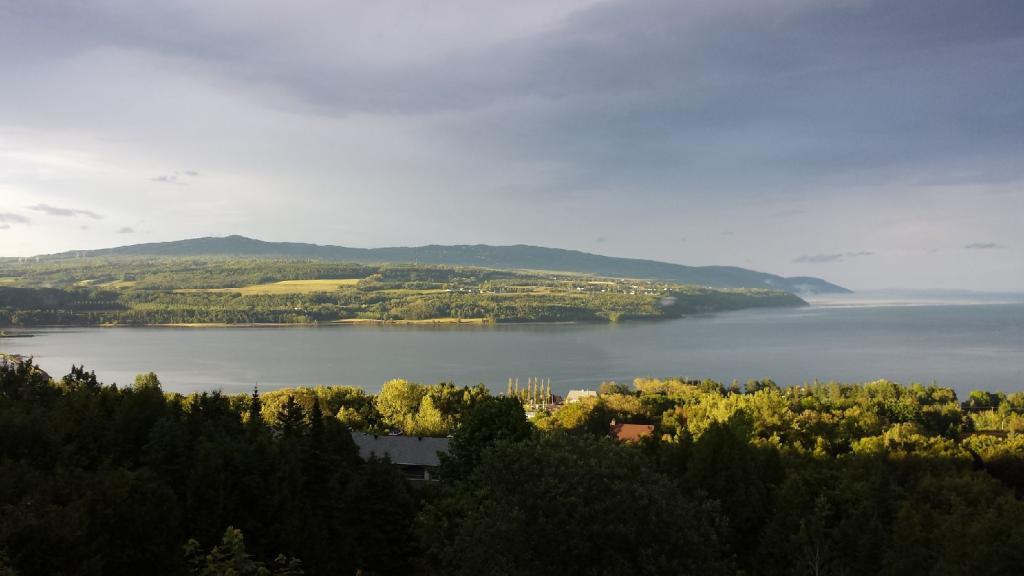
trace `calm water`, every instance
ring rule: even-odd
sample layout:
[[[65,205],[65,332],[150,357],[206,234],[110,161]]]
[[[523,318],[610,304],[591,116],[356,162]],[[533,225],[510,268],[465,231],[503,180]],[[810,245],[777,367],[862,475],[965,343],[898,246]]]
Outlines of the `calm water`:
[[[105,382],[129,383],[138,372],[157,371],[167,390],[184,392],[219,388],[229,392],[249,390],[257,381],[262,389],[294,385],[349,384],[375,390],[387,379],[399,377],[425,382],[453,381],[461,385],[483,382],[500,392],[509,376],[550,378],[555,391],[594,386],[604,380],[629,381],[636,376],[691,376],[724,380],[770,377],[789,385],[818,378],[857,381],[886,378],[902,382],[937,382],[964,392],[975,388],[1024,390],[1024,303],[998,304],[893,306],[850,300],[802,309],[746,311],[668,321],[606,325],[548,325],[453,327],[365,326],[195,329],[143,328],[48,329],[34,331],[34,338],[0,339],[0,351],[34,355],[41,366],[55,375],[65,374],[72,363],[83,363]]]

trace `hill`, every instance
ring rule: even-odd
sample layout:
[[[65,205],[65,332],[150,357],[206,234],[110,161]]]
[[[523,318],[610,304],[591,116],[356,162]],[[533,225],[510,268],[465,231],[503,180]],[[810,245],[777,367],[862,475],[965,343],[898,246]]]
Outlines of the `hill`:
[[[66,252],[42,257],[48,259],[82,256],[235,256],[308,258],[373,264],[392,263],[414,263],[470,266],[499,269],[545,270],[591,274],[609,277],[646,279],[722,288],[767,288],[801,294],[849,293],[847,289],[815,277],[785,277],[732,266],[708,266],[696,267],[650,260],[612,257],[578,251],[526,245],[499,246],[483,245],[432,245],[417,247],[355,248],[339,246],[284,242],[267,242],[236,235],[224,237],[206,237],[169,242],[138,244],[99,250]]]

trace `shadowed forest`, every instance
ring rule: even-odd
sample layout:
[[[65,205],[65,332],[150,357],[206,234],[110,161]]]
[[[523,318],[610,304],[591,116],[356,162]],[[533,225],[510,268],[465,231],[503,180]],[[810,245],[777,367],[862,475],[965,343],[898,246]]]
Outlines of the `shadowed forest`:
[[[185,396],[163,392],[157,374],[140,374],[130,386],[105,385],[81,366],[54,380],[27,360],[8,358],[0,363],[0,575],[119,574],[220,575],[265,574],[523,574],[770,574],[947,574],[996,575],[1017,573],[1024,554],[1024,395],[975,392],[960,400],[951,389],[880,381],[856,385],[828,383],[782,389],[769,380],[727,385],[712,381],[638,379],[630,385],[608,382],[592,397],[527,416],[520,398],[491,395],[486,388],[390,381],[375,395],[350,387],[299,388],[232,396],[215,392]],[[442,457],[439,482],[411,484],[389,460],[360,460],[352,430],[450,437],[450,452]],[[610,421],[653,424],[655,435],[636,443],[619,443],[608,436]]]

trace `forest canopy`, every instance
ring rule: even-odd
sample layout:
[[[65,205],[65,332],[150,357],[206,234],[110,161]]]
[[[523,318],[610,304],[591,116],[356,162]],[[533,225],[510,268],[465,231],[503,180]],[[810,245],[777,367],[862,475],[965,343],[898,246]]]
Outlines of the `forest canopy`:
[[[141,374],[129,385],[104,384],[82,366],[54,380],[25,359],[0,360],[0,574],[292,574],[770,574],[1015,574],[1024,558],[1024,393],[973,392],[964,400],[946,387],[881,381],[858,384],[822,383],[782,388],[768,378],[738,384],[674,378],[603,384],[598,395],[567,404],[530,405],[517,396],[492,395],[486,387],[389,381],[375,395],[353,387],[294,388],[237,395],[209,392],[186,395],[165,392],[158,374]],[[450,449],[443,457],[438,481],[414,486],[389,460],[360,459],[352,431],[449,436]],[[609,434],[612,421],[651,425],[655,434],[638,442],[617,442]]]

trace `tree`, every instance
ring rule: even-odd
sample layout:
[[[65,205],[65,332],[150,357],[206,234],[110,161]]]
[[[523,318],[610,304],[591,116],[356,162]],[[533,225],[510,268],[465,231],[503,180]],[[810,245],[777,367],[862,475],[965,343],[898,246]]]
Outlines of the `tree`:
[[[135,378],[132,388],[137,391],[144,390],[161,390],[161,383],[156,374],[152,372],[150,372],[143,374],[138,374]]]
[[[1024,515],[1024,503],[1016,499],[1011,491],[983,474],[966,473],[959,475],[926,476],[915,486],[897,513],[882,572],[887,575],[944,574],[960,574],[976,576],[993,576],[1018,573],[1024,561],[1024,525],[1019,521]]]
[[[414,419],[426,390],[422,385],[412,383],[405,380],[395,379],[384,383],[374,402],[381,416],[383,423],[390,428],[400,430],[411,430],[414,426]]]
[[[601,395],[605,395],[618,394],[623,395],[632,394],[632,390],[628,384],[622,384],[614,382],[604,382],[599,386],[598,393]]]
[[[264,563],[254,560],[246,550],[242,530],[229,526],[224,533],[221,543],[211,549],[208,553],[204,553],[196,540],[189,540],[184,547],[185,557],[191,576],[302,576],[304,572],[299,560],[279,555],[269,569]]]
[[[247,412],[248,416],[247,423],[252,429],[258,429],[263,425],[262,410],[262,402],[258,390],[258,386],[254,386]]]
[[[606,574],[674,575],[735,573],[719,542],[722,526],[714,505],[697,495],[685,496],[675,484],[653,470],[637,448],[619,445],[606,438],[583,435],[540,435],[521,442],[500,441],[484,453],[477,467],[442,498],[423,509],[417,527],[426,548],[425,560],[431,573],[461,575]]]
[[[411,561],[414,554],[412,526],[416,511],[416,504],[409,490],[408,484],[401,472],[388,461],[371,458],[360,470],[348,486],[344,499],[344,508],[348,526],[355,527],[353,536],[357,568],[365,575],[411,574]]]
[[[63,377],[62,384],[66,389],[72,391],[79,390],[98,391],[100,385],[97,379],[94,371],[86,372],[83,365],[79,366],[72,365],[71,372]]]
[[[284,437],[288,437],[297,436],[301,434],[305,426],[305,418],[303,409],[295,400],[294,396],[289,395],[285,403],[278,412],[274,426]]]
[[[439,409],[435,405],[432,397],[428,394],[423,397],[415,417],[415,426],[410,432],[422,436],[445,436],[448,432],[450,427],[448,421]]]
[[[685,479],[688,484],[721,502],[722,510],[730,523],[732,548],[741,558],[749,561],[753,543],[759,539],[761,529],[770,516],[771,494],[772,487],[781,480],[783,472],[776,452],[770,448],[761,448],[750,444],[750,423],[741,412],[723,423],[713,422],[694,444]]]
[[[446,478],[462,478],[477,465],[483,452],[499,442],[518,442],[526,439],[531,435],[532,429],[527,419],[521,403],[518,399],[509,397],[488,397],[475,404],[464,416],[450,439],[448,454],[442,455],[442,476]]]
[[[33,363],[32,358],[11,360],[6,357],[0,356],[0,398],[6,398],[13,401],[24,400],[34,400],[55,396],[57,391],[49,385],[49,377]]]

